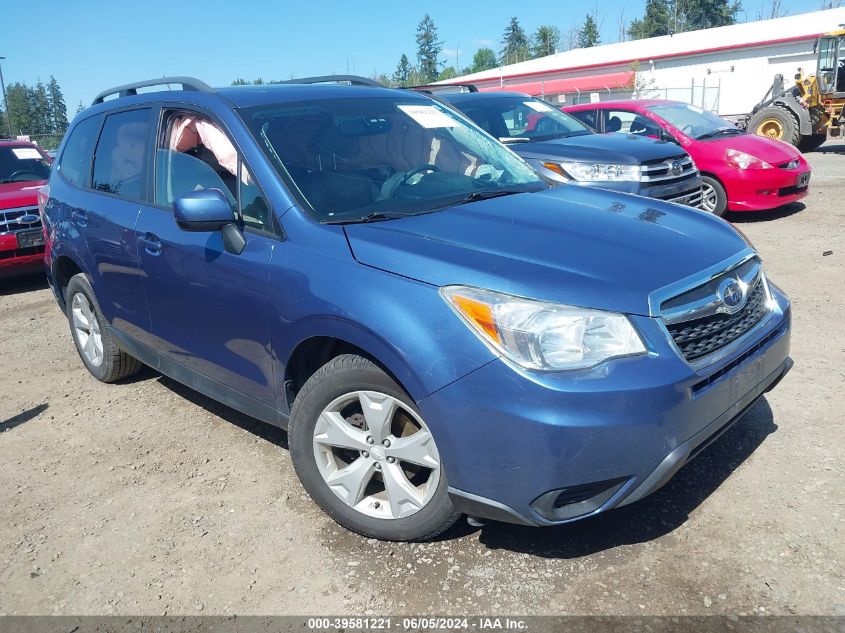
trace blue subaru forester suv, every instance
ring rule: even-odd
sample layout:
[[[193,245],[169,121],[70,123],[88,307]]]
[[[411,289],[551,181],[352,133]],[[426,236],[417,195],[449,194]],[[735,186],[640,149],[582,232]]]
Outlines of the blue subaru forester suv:
[[[657,489],[780,380],[789,369],[790,302],[767,278],[756,251],[730,224],[707,213],[651,199],[581,187],[548,188],[521,159],[458,113],[421,94],[368,86],[353,78],[307,79],[288,85],[215,89],[184,76],[124,86],[105,92],[72,123],[41,199],[49,279],[85,367],[104,383],[126,378],[145,364],[250,416],[287,429],[292,462],[305,488],[324,511],[349,529],[382,539],[432,539],[462,515],[533,525],[561,524],[636,501]],[[162,82],[181,86],[182,90],[156,91]]]

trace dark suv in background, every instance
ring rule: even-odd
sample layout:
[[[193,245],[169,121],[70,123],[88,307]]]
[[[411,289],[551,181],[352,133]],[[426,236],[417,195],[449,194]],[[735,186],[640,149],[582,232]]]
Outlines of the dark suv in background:
[[[665,200],[698,208],[702,203],[701,178],[693,159],[677,144],[634,135],[596,134],[578,120],[543,101],[519,93],[497,92],[449,92],[441,88],[432,95],[463,112],[478,125],[505,144],[529,163],[540,174],[550,180],[603,188]]]

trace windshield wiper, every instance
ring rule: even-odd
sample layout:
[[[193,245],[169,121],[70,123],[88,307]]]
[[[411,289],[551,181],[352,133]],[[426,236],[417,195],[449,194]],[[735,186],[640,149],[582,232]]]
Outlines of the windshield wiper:
[[[530,190],[522,189],[503,189],[499,190],[493,190],[473,192],[454,203],[455,206],[493,198],[522,193],[530,192]]]
[[[696,140],[701,140],[718,136],[725,135],[741,134],[744,132],[737,128],[720,128],[720,129],[706,133],[696,137]]]
[[[499,137],[498,140],[502,143],[527,143],[532,141],[533,139],[526,137]]]
[[[331,220],[324,223],[326,224],[343,224],[366,223],[397,219],[406,217],[410,214],[401,213],[381,212],[373,212],[365,216],[359,218],[355,218],[339,220]]]

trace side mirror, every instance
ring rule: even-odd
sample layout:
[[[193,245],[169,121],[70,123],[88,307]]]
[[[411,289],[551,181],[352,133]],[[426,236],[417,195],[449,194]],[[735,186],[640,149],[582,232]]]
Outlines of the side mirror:
[[[192,232],[221,232],[225,249],[231,253],[240,255],[246,245],[246,241],[242,231],[235,222],[235,217],[229,202],[225,195],[219,190],[211,188],[196,191],[176,197],[173,204],[174,214],[177,224],[182,230]]]

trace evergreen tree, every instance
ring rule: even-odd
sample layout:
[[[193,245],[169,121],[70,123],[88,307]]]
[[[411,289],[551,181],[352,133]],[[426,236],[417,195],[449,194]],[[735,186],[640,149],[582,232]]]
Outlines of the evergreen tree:
[[[406,54],[402,54],[402,55],[393,76],[393,82],[400,87],[405,87],[409,85],[409,79],[413,69]]]
[[[487,47],[482,47],[477,50],[473,57],[472,64],[468,72],[474,73],[495,68],[498,64],[495,52],[491,49]]]
[[[85,109],[85,107],[82,102],[81,100],[78,105],[76,110],[75,115],[77,115]]]
[[[427,13],[418,25],[416,37],[418,68],[419,76],[423,84],[434,81],[438,74],[438,70],[441,65],[439,57],[443,47],[443,42],[438,38],[436,26],[431,18]]]
[[[452,79],[458,76],[458,72],[454,66],[449,66],[444,68],[438,75],[437,80],[440,81]]]
[[[581,48],[585,48],[592,47],[600,43],[600,36],[598,27],[592,15],[588,14],[586,17],[584,24],[578,34],[578,46]]]
[[[236,78],[236,79],[232,81],[232,86],[242,86],[249,85],[249,82],[242,78]]]
[[[27,133],[32,131],[32,122],[30,101],[28,88],[25,84],[17,83],[7,86],[6,95],[8,112],[12,130],[11,135],[17,135],[23,133]]]
[[[502,43],[503,47],[500,53],[500,58],[502,65],[510,64],[526,60],[529,56],[529,42],[525,32],[519,24],[517,17],[512,17],[510,22],[505,30]]]
[[[643,18],[633,20],[628,30],[628,34],[631,39],[642,39],[660,36],[669,35],[671,31],[671,27],[670,8],[667,0],[647,0]]]
[[[51,74],[50,81],[47,86],[47,92],[50,114],[50,130],[52,133],[61,134],[67,129],[68,125],[67,110],[63,96],[59,85],[55,78]]]
[[[550,25],[544,25],[537,28],[532,39],[531,54],[533,58],[537,58],[547,56],[555,53],[559,47],[561,35],[558,28]]]
[[[678,31],[686,31],[711,28],[728,25],[736,23],[737,16],[741,8],[740,2],[736,0],[675,0],[678,19]]]

